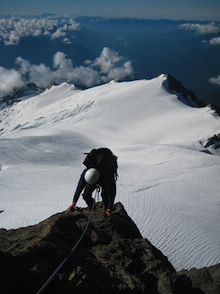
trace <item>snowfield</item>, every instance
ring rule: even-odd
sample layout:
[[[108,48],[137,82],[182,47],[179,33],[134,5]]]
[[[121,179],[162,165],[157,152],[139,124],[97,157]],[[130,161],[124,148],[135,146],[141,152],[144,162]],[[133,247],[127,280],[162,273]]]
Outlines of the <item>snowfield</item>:
[[[210,266],[220,262],[220,197],[219,186],[220,164],[220,149],[205,149],[201,143],[216,134],[220,133],[220,120],[210,108],[192,108],[179,101],[175,93],[170,94],[167,89],[167,81],[164,74],[154,79],[123,82],[112,81],[108,84],[84,90],[78,90],[72,85],[64,83],[33,97],[25,97],[22,101],[0,111],[0,168],[0,212],[0,227],[7,229],[16,228],[35,224],[58,212],[65,211],[71,203],[78,179],[83,167],[84,154],[93,148],[108,147],[118,156],[119,172],[116,201],[121,202],[140,230],[141,234],[166,255],[177,270]],[[85,207],[84,201],[80,198],[78,206]]]

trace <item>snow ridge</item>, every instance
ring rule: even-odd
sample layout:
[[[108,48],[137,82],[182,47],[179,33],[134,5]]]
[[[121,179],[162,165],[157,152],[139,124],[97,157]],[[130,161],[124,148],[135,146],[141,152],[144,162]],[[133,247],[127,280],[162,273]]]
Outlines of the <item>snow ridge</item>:
[[[162,75],[154,79],[123,82],[113,81],[107,84],[85,90],[78,90],[72,85],[64,83],[28,99],[23,100],[0,111],[1,130],[0,143],[0,161],[1,165],[0,178],[1,193],[0,198],[0,226],[7,229],[36,224],[53,214],[64,210],[70,205],[79,175],[83,168],[82,162],[84,158],[83,153],[93,148],[108,147],[118,156],[119,166],[119,175],[116,201],[122,202],[125,208],[140,230],[142,235],[165,254],[177,270],[214,265],[220,262],[220,248],[219,177],[220,151],[209,146],[206,150],[200,142],[204,142],[215,134],[220,133],[220,120],[209,107],[197,108],[190,107],[178,100],[176,94],[168,91],[166,75]],[[81,198],[77,204],[84,207],[85,203]]]

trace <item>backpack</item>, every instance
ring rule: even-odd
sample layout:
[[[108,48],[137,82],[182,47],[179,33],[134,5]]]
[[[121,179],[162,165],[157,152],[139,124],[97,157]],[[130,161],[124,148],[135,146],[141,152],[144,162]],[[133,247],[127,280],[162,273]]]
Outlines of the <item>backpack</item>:
[[[92,149],[87,155],[83,163],[87,168],[94,168],[98,169],[101,173],[102,174],[114,174],[116,180],[118,176],[117,171],[118,167],[117,160],[117,156],[114,155],[110,149],[106,148],[100,148],[98,149]]]

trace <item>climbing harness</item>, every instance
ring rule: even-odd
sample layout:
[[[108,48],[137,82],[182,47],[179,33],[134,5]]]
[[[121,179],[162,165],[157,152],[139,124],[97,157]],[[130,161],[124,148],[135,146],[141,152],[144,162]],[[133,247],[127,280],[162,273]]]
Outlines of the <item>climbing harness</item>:
[[[90,215],[86,226],[81,236],[75,245],[71,250],[69,254],[58,267],[45,283],[40,289],[37,293],[38,294],[44,293],[43,292],[52,281],[55,277],[56,275],[63,267],[72,255],[75,250],[81,241],[86,232],[88,227],[91,220],[92,214],[94,209],[96,198],[99,199],[99,195],[100,189],[99,185],[97,185],[96,190],[95,196],[92,207]]]

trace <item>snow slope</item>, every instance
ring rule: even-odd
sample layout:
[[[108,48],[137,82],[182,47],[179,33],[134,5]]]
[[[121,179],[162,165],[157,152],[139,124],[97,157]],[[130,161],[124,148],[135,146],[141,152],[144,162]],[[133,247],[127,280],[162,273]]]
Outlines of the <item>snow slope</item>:
[[[55,213],[66,210],[71,203],[74,191],[80,174],[83,169],[84,152],[89,151],[93,148],[108,147],[118,156],[119,170],[116,201],[121,201],[128,213],[137,225],[143,236],[166,255],[177,270],[203,267],[213,265],[220,262],[220,210],[219,183],[220,161],[219,151],[212,149],[207,150],[199,143],[220,132],[220,120],[210,108],[192,108],[179,101],[175,95],[168,92],[166,76],[162,75],[154,79],[118,83],[114,81],[104,85],[81,91],[70,85],[64,83],[36,96],[22,101],[0,112],[1,127],[0,148],[0,190],[0,227],[7,229],[36,224]],[[77,206],[85,206],[84,201],[80,198]]]

